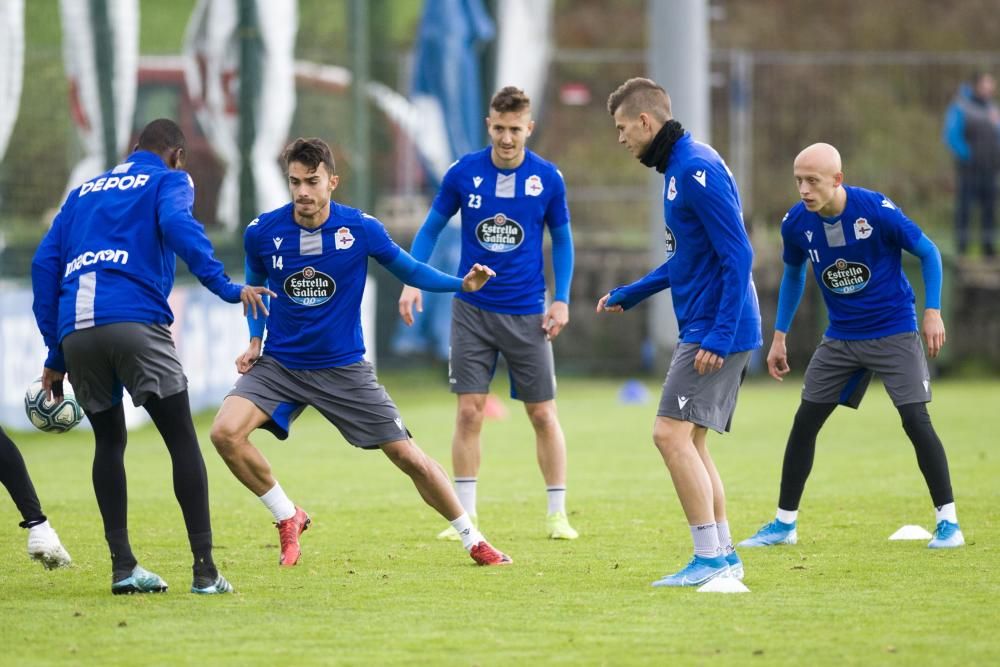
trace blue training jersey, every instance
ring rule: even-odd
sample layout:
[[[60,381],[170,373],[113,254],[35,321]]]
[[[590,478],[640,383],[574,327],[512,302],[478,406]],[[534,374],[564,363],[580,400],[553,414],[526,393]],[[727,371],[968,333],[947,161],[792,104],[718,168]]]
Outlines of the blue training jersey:
[[[879,338],[917,329],[913,290],[902,269],[902,249],[912,253],[923,232],[885,195],[862,188],[844,185],[847,197],[844,211],[835,219],[827,220],[818,214],[807,210],[801,201],[792,207],[783,220],[781,230],[784,245],[783,258],[786,264],[798,266],[809,260],[827,307],[830,323],[825,335],[833,338],[851,340]]]
[[[267,286],[278,295],[270,300],[264,352],[290,369],[318,369],[345,366],[361,360],[365,351],[361,322],[361,303],[365,285],[369,255],[385,266],[397,258],[401,249],[390,237],[381,222],[357,209],[331,202],[329,219],[314,231],[295,223],[293,203],[262,215],[247,226],[244,240],[248,269],[254,274],[267,277]]]
[[[175,278],[176,255],[180,255],[194,275],[212,292],[229,302],[239,302],[242,285],[231,282],[216,257],[202,225],[192,216],[194,188],[187,172],[169,169],[159,156],[147,151],[137,151],[112,169],[72,190],[36,251],[32,264],[33,311],[50,354],[45,366],[64,371],[59,342],[75,330],[119,322],[170,324],[174,318],[167,301]]]
[[[553,229],[570,223],[564,180],[555,165],[526,149],[522,164],[512,170],[498,169],[491,160],[491,147],[464,156],[450,167],[432,205],[435,211],[449,219],[460,210],[462,225],[462,249],[458,275],[465,275],[474,263],[489,265],[497,274],[478,292],[457,293],[456,297],[484,310],[508,314],[541,314],[545,308],[544,260],[542,251],[544,225]]]
[[[682,343],[698,343],[703,348],[723,356],[761,347],[762,341],[759,306],[751,272],[753,252],[744,224],[738,190],[734,179],[726,164],[714,149],[693,139],[686,131],[673,147],[664,177],[663,195],[667,267],[673,303]]]

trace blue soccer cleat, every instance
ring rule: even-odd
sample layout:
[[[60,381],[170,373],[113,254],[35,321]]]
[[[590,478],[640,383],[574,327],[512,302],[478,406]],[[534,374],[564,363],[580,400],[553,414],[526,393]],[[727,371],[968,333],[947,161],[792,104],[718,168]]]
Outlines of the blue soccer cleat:
[[[783,544],[788,544],[793,545],[797,543],[796,521],[788,524],[776,519],[771,522],[764,525],[752,536],[739,543],[738,546],[743,547],[748,547],[769,546]]]
[[[744,579],[744,569],[742,561],[735,550],[725,554],[725,558],[730,571],[729,575],[741,581]]]
[[[231,584],[220,574],[219,574],[214,582],[209,587],[201,588],[192,585],[191,592],[195,594],[205,595],[231,593],[235,592]]]
[[[699,586],[719,576],[727,576],[729,572],[729,567],[725,556],[707,557],[695,555],[685,568],[674,574],[665,576],[651,584],[655,587],[676,587]]]
[[[136,565],[130,576],[112,584],[111,590],[114,595],[141,593],[156,593],[165,592],[168,587],[167,583],[160,577],[156,574],[148,571],[140,566]]]
[[[953,548],[963,546],[965,542],[963,534],[958,524],[945,520],[941,520],[937,524],[934,537],[928,544],[928,548]]]

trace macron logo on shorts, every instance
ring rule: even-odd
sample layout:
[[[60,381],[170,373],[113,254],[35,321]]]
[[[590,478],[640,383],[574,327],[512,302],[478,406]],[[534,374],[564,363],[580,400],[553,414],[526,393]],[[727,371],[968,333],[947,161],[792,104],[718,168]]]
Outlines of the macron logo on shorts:
[[[686,404],[689,400],[689,398],[685,396],[678,396],[678,400],[679,408],[682,409],[684,408]]]

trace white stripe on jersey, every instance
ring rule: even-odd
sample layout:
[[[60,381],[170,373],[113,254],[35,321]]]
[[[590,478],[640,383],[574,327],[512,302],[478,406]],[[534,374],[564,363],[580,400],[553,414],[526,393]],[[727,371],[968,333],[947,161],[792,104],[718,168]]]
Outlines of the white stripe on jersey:
[[[499,198],[514,198],[516,189],[516,173],[505,175],[498,172],[495,190],[495,196]]]
[[[97,272],[93,271],[81,275],[78,280],[78,289],[76,294],[75,317],[75,329],[92,328],[94,324]]]
[[[300,229],[300,255],[323,255],[323,246],[322,229],[317,230],[310,232],[304,229]]]

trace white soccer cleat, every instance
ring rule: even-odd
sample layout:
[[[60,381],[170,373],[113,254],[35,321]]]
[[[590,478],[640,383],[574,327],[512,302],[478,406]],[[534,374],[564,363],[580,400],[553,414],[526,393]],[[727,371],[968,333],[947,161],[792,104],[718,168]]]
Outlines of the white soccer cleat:
[[[41,562],[47,570],[70,565],[72,561],[70,556],[62,545],[56,532],[46,520],[41,524],[33,526],[29,529],[27,548],[28,555],[33,559]]]

